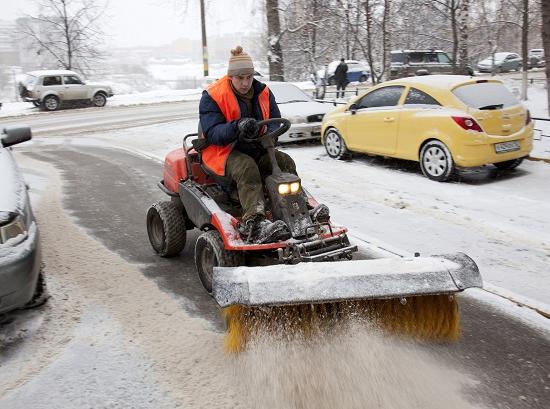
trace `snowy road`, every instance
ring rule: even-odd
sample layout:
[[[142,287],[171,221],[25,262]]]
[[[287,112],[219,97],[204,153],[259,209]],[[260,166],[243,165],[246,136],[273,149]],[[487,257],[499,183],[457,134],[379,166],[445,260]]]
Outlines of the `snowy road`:
[[[41,197],[35,206],[41,226],[46,267],[53,299],[43,309],[15,314],[15,322],[0,329],[1,350],[0,407],[18,408],[165,408],[182,407],[357,408],[374,399],[380,407],[441,408],[501,407],[518,408],[545,408],[550,398],[549,378],[550,331],[530,326],[537,316],[518,316],[517,307],[482,292],[469,292],[460,298],[463,326],[462,340],[452,345],[412,345],[383,340],[372,334],[353,333],[346,337],[302,349],[263,345],[235,360],[221,354],[221,324],[214,302],[204,293],[194,272],[192,257],[195,234],[190,234],[188,245],[180,257],[172,260],[158,259],[149,248],[143,222],[147,206],[163,195],[154,187],[161,169],[158,162],[123,152],[104,149],[99,142],[83,139],[59,145],[51,141],[25,148],[26,155],[18,155],[26,172],[34,198]],[[314,170],[311,161],[324,162],[315,156],[316,146],[297,146],[288,151],[304,160],[303,174]],[[340,220],[346,217],[341,204],[332,208]],[[387,172],[399,172],[384,165],[370,164]],[[127,137],[141,134],[134,129]],[[308,180],[315,190],[315,180]]]
[[[123,106],[107,106],[103,108],[90,108],[70,109],[53,112],[41,112],[36,108],[30,108],[31,114],[17,117],[0,118],[0,128],[25,125],[31,126],[35,136],[60,135],[81,132],[87,132],[103,130],[109,130],[134,126],[159,123],[196,117],[197,102],[192,101],[188,102],[169,102],[154,104]]]

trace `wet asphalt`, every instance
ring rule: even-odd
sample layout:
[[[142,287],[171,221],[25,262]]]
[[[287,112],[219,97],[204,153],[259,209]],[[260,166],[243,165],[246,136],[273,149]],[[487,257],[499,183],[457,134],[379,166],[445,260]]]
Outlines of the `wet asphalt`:
[[[215,303],[202,287],[195,271],[193,253],[198,231],[188,231],[186,247],[178,257],[167,259],[159,258],[151,248],[146,234],[145,217],[148,207],[157,200],[168,200],[156,186],[162,175],[162,164],[124,151],[94,147],[80,147],[73,145],[69,147],[48,147],[28,154],[32,157],[52,164],[62,172],[63,184],[63,203],[66,210],[86,232],[131,263],[138,265],[144,276],[154,281],[160,289],[174,297],[188,313],[211,321],[218,328],[223,328]],[[533,409],[550,407],[550,336],[500,311],[468,297],[460,297],[462,336],[458,343],[437,345],[420,345],[422,349],[428,350],[439,360],[478,381],[462,391],[473,402],[489,408]]]

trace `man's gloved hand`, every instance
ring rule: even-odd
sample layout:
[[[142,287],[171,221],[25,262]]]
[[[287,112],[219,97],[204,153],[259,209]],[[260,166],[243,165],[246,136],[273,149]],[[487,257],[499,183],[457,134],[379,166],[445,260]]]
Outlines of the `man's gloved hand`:
[[[252,118],[242,118],[238,121],[237,126],[239,133],[239,140],[242,140],[242,138],[255,139],[257,136],[259,129],[258,124],[256,120]]]

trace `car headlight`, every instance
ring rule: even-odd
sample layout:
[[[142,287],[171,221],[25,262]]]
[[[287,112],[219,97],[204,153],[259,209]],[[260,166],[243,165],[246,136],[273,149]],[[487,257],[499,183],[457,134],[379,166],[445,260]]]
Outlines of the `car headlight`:
[[[287,183],[283,183],[278,185],[278,190],[279,194],[284,195],[286,195],[292,193],[297,193],[300,189],[301,185],[299,181],[295,181],[297,182]]]
[[[11,239],[16,237],[21,234],[26,234],[26,230],[24,221],[22,216],[18,215],[10,222],[4,225],[0,226],[0,244],[4,243]]]

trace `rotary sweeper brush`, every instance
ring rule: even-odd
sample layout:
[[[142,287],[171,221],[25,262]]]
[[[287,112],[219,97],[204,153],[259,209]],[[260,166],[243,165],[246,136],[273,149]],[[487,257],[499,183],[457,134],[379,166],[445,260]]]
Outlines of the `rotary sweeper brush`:
[[[273,171],[264,181],[272,220],[284,220],[293,236],[288,240],[264,244],[249,243],[242,239],[237,229],[242,210],[235,191],[227,181],[207,172],[201,164],[200,152],[206,142],[200,134],[185,135],[183,147],[170,152],[165,159],[164,178],[158,185],[172,200],[154,203],[147,212],[148,235],[155,252],[164,257],[178,255],[185,246],[187,230],[197,228],[202,231],[195,245],[195,263],[201,283],[222,308],[227,325],[226,350],[233,352],[241,351],[250,339],[259,334],[288,337],[314,334],[337,323],[352,319],[364,320],[391,331],[429,339],[456,339],[459,331],[459,316],[455,294],[467,288],[483,286],[477,265],[465,254],[407,258],[389,257],[350,261],[358,247],[350,244],[345,227],[337,226],[329,221],[321,223],[315,222],[308,211],[319,203],[302,187],[299,176],[281,172],[275,160],[274,145],[277,137],[288,130],[290,123],[285,119],[272,119],[260,122],[260,127],[279,123],[278,129],[248,141],[260,141],[270,155]],[[187,147],[187,139],[198,137],[192,141],[193,148]]]

